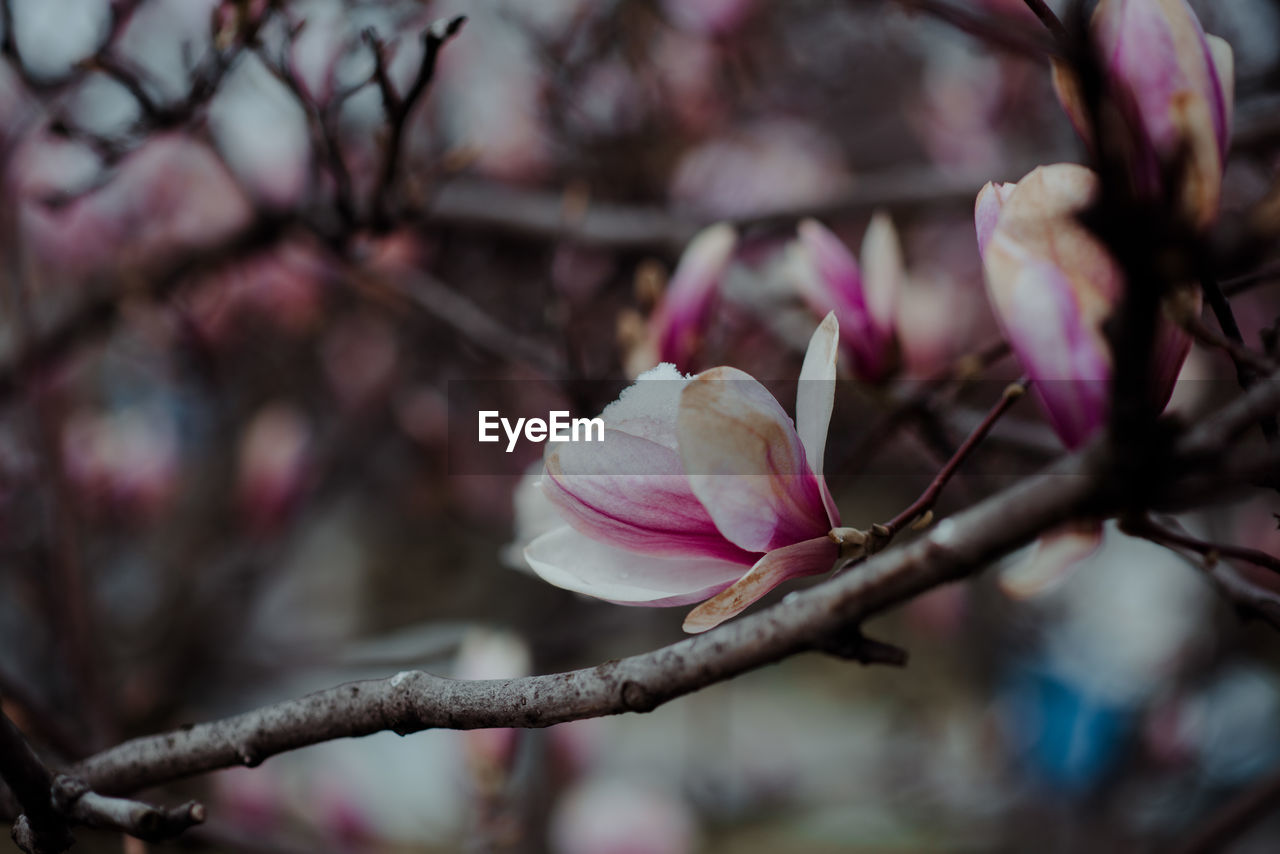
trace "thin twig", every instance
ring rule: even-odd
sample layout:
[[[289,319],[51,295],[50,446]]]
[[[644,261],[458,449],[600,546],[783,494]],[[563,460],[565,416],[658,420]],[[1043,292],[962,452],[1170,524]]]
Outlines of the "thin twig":
[[[917,11],[936,18],[991,45],[1031,58],[1041,60],[1056,53],[1057,49],[1054,43],[1041,37],[1039,33],[1012,24],[1007,16],[1001,16],[976,13],[969,8],[952,3],[935,0],[897,0],[908,11]]]
[[[1223,280],[1220,284],[1220,289],[1225,297],[1233,297],[1246,292],[1257,286],[1274,281],[1280,280],[1280,262],[1272,262],[1252,272]]]
[[[435,21],[422,35],[423,54],[416,76],[403,96],[397,94],[387,72],[387,61],[384,45],[370,32],[364,34],[373,51],[375,63],[375,78],[379,85],[388,122],[387,139],[379,178],[373,192],[373,214],[375,226],[386,228],[389,222],[392,189],[397,179],[404,148],[404,136],[413,110],[433,77],[441,48],[460,31],[466,20],[465,15]]]
[[[1055,13],[1044,0],[1024,0],[1027,6],[1046,27],[1058,43],[1066,43],[1069,37],[1067,29]]]
[[[1009,385],[1003,392],[1000,399],[969,435],[920,496],[910,505],[889,521],[879,526],[891,540],[904,528],[922,517],[933,508],[946,485],[955,475],[961,466],[990,432],[996,423],[1025,393],[1030,381],[1025,377]]]
[[[1213,543],[1193,537],[1186,533],[1173,530],[1160,526],[1147,516],[1141,516],[1123,521],[1121,528],[1128,533],[1161,543],[1189,550],[1203,556],[1208,564],[1223,558],[1244,561],[1276,573],[1280,575],[1280,559],[1259,550],[1234,545]]]
[[[1226,351],[1237,365],[1245,366],[1260,375],[1267,375],[1277,370],[1277,366],[1263,354],[1246,347],[1239,341],[1213,329],[1196,317],[1188,316],[1182,320],[1182,325],[1185,330],[1204,345]]]
[[[1245,347],[1242,334],[1229,301],[1220,287],[1215,277],[1205,272],[1200,277],[1202,291],[1213,312],[1224,335],[1234,346],[1225,349],[1230,355],[1235,365],[1238,383],[1242,389],[1246,389],[1255,382],[1259,373],[1270,373],[1270,369],[1266,367],[1258,368],[1248,356],[1249,350]],[[1280,440],[1280,423],[1274,418],[1263,419],[1260,423],[1260,428],[1268,442]]]

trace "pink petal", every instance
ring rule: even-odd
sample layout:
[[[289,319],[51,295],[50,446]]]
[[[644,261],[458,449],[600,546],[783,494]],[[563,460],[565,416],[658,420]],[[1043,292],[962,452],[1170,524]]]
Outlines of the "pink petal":
[[[975,224],[980,255],[985,255],[987,245],[995,229],[1001,211],[1005,202],[1016,188],[1017,184],[1011,183],[988,182],[978,194],[975,205]]]
[[[671,278],[668,288],[651,321],[651,333],[655,341],[659,360],[687,367],[707,321],[712,299],[731,261],[737,242],[736,232],[730,225],[721,223],[707,228],[693,238],[681,258]]]
[[[1025,599],[1046,591],[1065,580],[1080,562],[1095,552],[1102,542],[1103,530],[1101,522],[1082,522],[1061,527],[1041,537],[1030,556],[999,574],[999,585],[1009,595],[1017,599]]]
[[[1106,418],[1111,368],[1109,352],[1099,332],[1082,317],[1072,291],[1072,284],[1058,268],[1047,262],[1034,262],[1024,266],[1015,283],[1004,320],[1009,340],[1021,364],[1033,381],[1033,390],[1043,406],[1053,427],[1068,448],[1080,447],[1100,427]]]
[[[834,312],[829,312],[811,338],[800,374],[796,407],[796,430],[805,449],[806,459],[811,470],[821,481],[822,493],[830,527],[838,527],[840,523],[838,511],[823,476],[825,447],[834,403],[839,341],[839,324]]]
[[[692,489],[727,540],[748,551],[763,552],[825,534],[830,527],[819,478],[813,474],[805,458],[805,450],[790,420],[776,400],[759,382],[740,370],[723,366],[698,375],[683,391],[677,428],[681,458]]]
[[[655,556],[712,557],[749,565],[756,557],[735,547],[722,536],[707,511],[693,491],[678,452],[657,443],[614,429],[606,429],[604,442],[578,442],[551,446],[546,458],[546,475],[542,481],[544,494],[559,510],[564,520],[582,534],[619,548]]]
[[[697,602],[721,590],[742,576],[744,567],[738,564],[706,558],[664,558],[641,555],[615,548],[584,536],[567,525],[539,537],[524,549],[525,558],[536,573],[547,582],[559,587],[619,604],[645,606],[671,606]]]
[[[804,220],[798,225],[799,249],[797,256],[797,284],[802,296],[814,311],[822,315],[835,310],[858,375],[871,380],[879,379],[884,367],[886,343],[872,316],[866,300],[863,278],[853,255],[836,235],[815,220]]]
[[[728,587],[690,612],[683,624],[684,631],[692,633],[703,632],[740,613],[780,584],[794,577],[828,572],[839,557],[839,548],[829,537],[823,536],[774,550],[763,556],[745,575]]]

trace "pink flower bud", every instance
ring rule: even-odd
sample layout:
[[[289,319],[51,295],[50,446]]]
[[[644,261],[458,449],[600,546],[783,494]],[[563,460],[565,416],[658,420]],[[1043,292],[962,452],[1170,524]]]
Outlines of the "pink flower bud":
[[[1135,169],[1142,188],[1153,193],[1158,192],[1162,165],[1184,155],[1188,162],[1180,195],[1189,215],[1201,226],[1207,226],[1216,218],[1231,129],[1234,71],[1232,49],[1224,40],[1205,34],[1196,15],[1185,0],[1102,0],[1096,9],[1092,24],[1100,53],[1107,59],[1107,71],[1120,90],[1121,103],[1140,139],[1135,140]],[[1053,77],[1056,91],[1077,130],[1088,140],[1093,134],[1077,83],[1066,66],[1056,63]]]
[[[736,230],[723,222],[705,229],[692,239],[679,262],[649,324],[650,347],[656,362],[669,362],[687,369],[695,354],[703,331],[709,319],[712,302],[732,259],[737,243]]]
[[[812,338],[801,373],[794,424],[764,386],[740,370],[722,366],[688,378],[666,363],[646,373],[601,415],[606,427],[604,441],[549,445],[541,488],[566,523],[534,540],[524,551],[531,568],[551,584],[620,604],[649,606],[680,605],[707,600],[685,619],[686,631],[703,631],[735,615],[788,578],[828,571],[840,552],[828,534],[840,521],[821,469],[833,402],[839,329],[835,314],[829,314]]]
[[[855,373],[861,378],[874,383],[884,379],[892,369],[896,360],[895,317],[905,274],[898,237],[890,219],[884,213],[876,213],[864,236],[862,251],[865,273],[860,271],[857,261],[840,239],[824,226],[813,220],[804,220],[798,227],[799,241],[792,251],[792,270],[802,297],[819,314],[834,312],[839,321],[843,346],[850,355]]]
[[[1067,447],[1076,448],[1087,440],[1106,419],[1112,362],[1102,326],[1113,311],[1124,285],[1121,270],[1100,242],[1075,218],[1097,192],[1097,178],[1090,170],[1072,163],[1037,168],[1015,185],[987,185],[978,196],[975,217],[990,299],[1012,349],[1034,383],[1032,388],[1054,429]],[[1157,351],[1153,360],[1152,397],[1161,407],[1168,401],[1176,375],[1191,345],[1188,336],[1164,318],[1157,331]]]

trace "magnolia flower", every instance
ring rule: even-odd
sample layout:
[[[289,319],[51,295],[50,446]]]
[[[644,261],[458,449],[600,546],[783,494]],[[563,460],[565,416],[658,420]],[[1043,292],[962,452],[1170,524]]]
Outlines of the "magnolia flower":
[[[1055,432],[1069,449],[1081,446],[1106,422],[1113,359],[1102,326],[1112,313],[1124,287],[1122,271],[1103,246],[1076,218],[1097,192],[1097,178],[1090,170],[1072,163],[1039,167],[1016,184],[987,184],[978,195],[975,208],[975,224],[990,300],[1014,353],[1033,383],[1032,388]],[[1006,586],[1020,593],[1032,592],[1093,551],[1101,540],[1101,527],[1093,522],[1061,529],[1042,539],[1036,557],[1005,578]],[[1153,405],[1164,408],[1190,346],[1190,338],[1166,317],[1159,319],[1149,388]]]
[[[823,456],[834,397],[839,324],[832,312],[813,334],[801,372],[794,423],[760,382],[738,369],[720,366],[688,378],[666,363],[648,372],[602,413],[606,426],[604,442],[549,445],[541,488],[566,523],[534,540],[524,551],[531,568],[551,584],[620,604],[643,606],[676,606],[707,600],[685,618],[686,631],[704,631],[735,615],[788,578],[828,571],[840,555],[837,511],[823,475]]]
[[[1101,0],[1091,21],[1101,56],[1106,57],[1107,71],[1114,83],[1120,84],[1120,102],[1137,134],[1134,168],[1141,187],[1150,192],[1158,191],[1162,164],[1181,156],[1187,157],[1186,177],[1180,195],[1195,223],[1207,227],[1216,216],[1230,135],[1234,81],[1234,61],[1231,46],[1220,38],[1205,34],[1195,13],[1184,0]],[[1053,77],[1056,91],[1077,130],[1088,140],[1093,136],[1077,81],[1065,65],[1055,62]]]
[[[799,241],[791,247],[791,262],[797,286],[806,302],[819,313],[835,312],[843,334],[842,342],[851,357],[855,373],[861,378],[873,382],[883,380],[893,368],[897,359],[897,344],[895,336],[895,316],[905,274],[900,246],[895,228],[886,213],[878,212],[871,220],[862,243],[863,270],[841,240],[815,220],[804,220],[798,227]]]
[[[1106,419],[1112,358],[1102,325],[1112,313],[1123,288],[1123,273],[1105,248],[1075,217],[1097,193],[1097,178],[1090,170],[1072,163],[1039,167],[1016,184],[986,184],[976,200],[975,221],[990,299],[1012,348],[1033,382],[1033,389],[1055,431],[1069,449],[1081,446]],[[1167,318],[1160,319],[1150,386],[1153,405],[1164,408],[1190,346],[1190,338]]]
[[[686,369],[695,354],[702,334],[709,319],[712,302],[733,257],[737,244],[737,234],[731,225],[721,223],[706,228],[693,238],[685,250],[649,322],[644,359],[650,365],[667,362]]]

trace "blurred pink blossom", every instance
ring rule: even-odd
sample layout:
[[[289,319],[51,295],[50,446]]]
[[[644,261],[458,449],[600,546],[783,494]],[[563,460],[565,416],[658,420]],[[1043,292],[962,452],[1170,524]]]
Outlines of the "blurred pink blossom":
[[[774,120],[752,125],[701,144],[683,155],[672,177],[670,192],[674,200],[720,219],[796,206],[809,205],[831,198],[847,185],[848,179],[839,150],[832,141],[810,126],[790,121]]]
[[[755,0],[662,0],[662,7],[668,19],[682,30],[708,37],[724,37],[737,30],[747,21],[754,10]]]
[[[512,633],[477,629],[468,632],[464,637],[455,663],[454,678],[466,680],[511,679],[530,675],[532,664],[530,648],[520,637]],[[520,730],[508,728],[470,730],[462,734],[467,765],[471,773],[482,788],[488,790],[498,787],[510,769],[520,737]]]
[[[312,450],[311,426],[300,412],[289,404],[275,403],[263,408],[248,424],[241,439],[237,471],[237,495],[240,511],[251,531],[262,533],[274,529],[285,520],[307,486]]]
[[[1102,327],[1110,316],[1124,286],[1121,271],[1107,251],[1075,217],[1097,192],[1097,177],[1087,169],[1070,163],[1037,168],[1015,185],[988,184],[978,196],[974,214],[990,299],[1014,353],[1033,382],[1032,390],[1062,441],[1071,449],[1083,445],[1106,420],[1112,357]],[[1162,408],[1168,401],[1178,372],[1190,348],[1190,338],[1167,318],[1161,318],[1150,388],[1153,403]]]
[[[646,367],[667,361],[686,371],[690,368],[710,317],[711,307],[721,282],[727,271],[737,245],[737,232],[728,224],[718,224],[705,229],[692,239],[683,254],[649,321]]]
[[[134,407],[106,414],[83,412],[73,414],[64,425],[62,440],[66,476],[91,507],[99,512],[130,513],[146,518],[162,510],[175,491],[179,469],[179,446],[176,426],[167,412],[154,408]]]
[[[555,854],[691,854],[695,849],[697,829],[693,814],[683,802],[661,790],[624,779],[588,779],[566,793],[559,802],[552,818],[551,845]]]
[[[736,368],[719,367],[688,378],[666,363],[645,374],[601,415],[607,427],[604,442],[549,445],[541,488],[567,523],[531,542],[524,554],[535,572],[552,584],[620,604],[650,606],[682,605],[707,600],[687,616],[684,625],[688,632],[704,631],[733,616],[789,578],[829,571],[841,550],[829,532],[839,526],[839,516],[822,472],[827,430],[833,406],[839,326],[831,313],[814,333],[800,376],[795,425],[762,384]]]
[[[862,242],[863,272],[852,254],[838,237],[815,220],[805,220],[798,226],[799,241],[791,247],[792,270],[797,286],[806,301],[820,316],[833,311],[839,320],[842,347],[850,355],[856,376],[870,382],[882,381],[892,371],[897,360],[896,319],[899,298],[904,284],[905,272],[897,233],[887,214],[879,212],[872,219]]]
[[[51,186],[47,181],[52,165],[45,158],[66,154],[62,146],[46,147],[36,140],[18,156],[14,174],[18,177],[18,192],[29,200],[22,213],[27,237],[41,260],[77,275],[183,248],[214,245],[247,223],[251,214],[250,202],[215,155],[204,145],[176,135],[157,136],[126,158],[105,186],[88,192],[77,186]],[[48,196],[58,192],[82,193],[55,207],[47,205]]]

